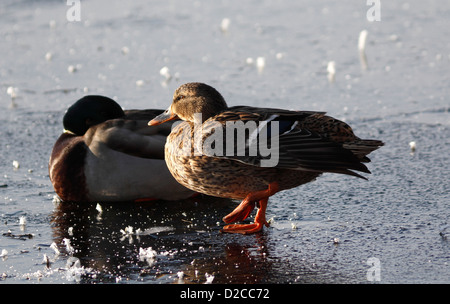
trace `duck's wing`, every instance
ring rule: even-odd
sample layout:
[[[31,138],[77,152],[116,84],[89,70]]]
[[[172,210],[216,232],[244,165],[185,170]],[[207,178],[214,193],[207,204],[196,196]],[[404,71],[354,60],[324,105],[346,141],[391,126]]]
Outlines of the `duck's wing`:
[[[101,155],[103,149],[110,149],[138,157],[153,159],[164,159],[164,147],[166,140],[168,130],[166,125],[148,127],[148,119],[139,120],[121,119],[113,119],[90,128],[84,136],[87,145],[92,150],[94,154]]]
[[[164,110],[158,109],[148,109],[144,110],[127,110],[123,112],[125,112],[124,120],[131,120],[139,122],[137,127],[134,131],[144,135],[151,135],[158,134],[167,136],[171,133],[172,123],[168,122],[169,123],[161,124],[159,128],[149,127],[148,125],[148,121],[159,115],[164,112]]]
[[[355,170],[361,172],[370,173],[367,167],[359,160],[357,156],[353,154],[351,150],[345,148],[342,143],[331,140],[319,133],[304,127],[296,126],[294,129],[286,133],[281,133],[279,137],[280,167],[304,170],[324,172],[331,172],[347,174],[362,177],[362,176],[350,170]]]
[[[266,109],[247,107],[235,107],[220,114],[210,121],[205,121],[204,126],[207,130],[208,125],[214,122],[220,122],[225,130],[223,153],[222,157],[234,159],[250,165],[264,167],[273,167],[284,169],[342,173],[362,177],[351,170],[371,173],[350,150],[345,148],[342,143],[335,141],[326,134],[310,128],[303,122],[310,120],[319,119],[325,115],[321,112],[299,111],[292,111],[276,109]],[[233,126],[246,129],[243,135],[245,139],[239,138],[239,131],[232,130],[226,127]],[[232,150],[230,144],[234,145]]]
[[[326,139],[342,144],[342,147],[350,151],[362,162],[371,162],[367,155],[384,145],[383,141],[371,139],[362,139],[356,136],[350,126],[344,122],[329,116],[322,114],[313,114],[303,120],[302,127],[317,133]]]

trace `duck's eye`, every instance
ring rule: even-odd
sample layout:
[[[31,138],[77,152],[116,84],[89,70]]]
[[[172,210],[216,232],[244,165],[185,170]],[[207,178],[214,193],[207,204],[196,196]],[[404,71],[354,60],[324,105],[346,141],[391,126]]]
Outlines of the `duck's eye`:
[[[176,102],[180,100],[185,98],[185,95],[177,95],[177,96],[174,101]]]

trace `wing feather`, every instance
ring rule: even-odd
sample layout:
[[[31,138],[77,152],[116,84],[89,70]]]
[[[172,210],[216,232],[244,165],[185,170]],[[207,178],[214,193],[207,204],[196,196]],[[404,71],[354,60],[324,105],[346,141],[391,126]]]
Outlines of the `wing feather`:
[[[228,134],[223,138],[234,135],[234,155],[228,155],[223,153],[221,157],[229,158],[255,166],[261,166],[262,160],[266,160],[275,155],[279,159],[274,167],[282,169],[303,170],[310,171],[342,173],[365,178],[351,170],[371,173],[362,162],[367,158],[360,156],[377,145],[375,144],[367,146],[355,143],[347,144],[335,141],[331,138],[321,134],[314,128],[309,128],[304,122],[314,116],[318,118],[325,117],[323,112],[293,111],[277,109],[267,109],[267,111],[250,107],[235,107],[212,118],[221,123],[237,121],[247,122],[254,120],[260,126],[264,122],[266,126],[258,130],[257,142],[252,142],[251,130],[245,133],[245,146],[239,146],[236,134]],[[266,146],[270,148],[273,155],[265,155],[261,153],[260,144],[265,135],[267,139]],[[256,154],[250,154],[255,150],[253,145],[257,145]],[[358,138],[352,132],[348,137]],[[278,148],[270,146],[278,142]],[[279,124],[275,129],[273,123]],[[224,153],[226,143],[224,138]],[[315,124],[321,123],[315,120]]]

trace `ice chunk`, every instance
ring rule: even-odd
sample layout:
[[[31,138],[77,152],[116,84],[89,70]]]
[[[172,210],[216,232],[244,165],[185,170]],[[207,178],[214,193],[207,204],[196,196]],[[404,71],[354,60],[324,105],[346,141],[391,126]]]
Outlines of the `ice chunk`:
[[[223,18],[221,22],[221,26],[220,27],[222,32],[227,32],[229,28],[230,23],[230,19],[228,18]]]
[[[205,273],[206,280],[205,284],[210,284],[212,283],[214,279],[214,275],[211,275],[207,273]]]
[[[330,61],[329,63],[328,61],[327,70],[328,74],[327,76],[330,83],[333,83],[335,80],[335,74],[336,72],[335,67],[335,63],[334,61]]]

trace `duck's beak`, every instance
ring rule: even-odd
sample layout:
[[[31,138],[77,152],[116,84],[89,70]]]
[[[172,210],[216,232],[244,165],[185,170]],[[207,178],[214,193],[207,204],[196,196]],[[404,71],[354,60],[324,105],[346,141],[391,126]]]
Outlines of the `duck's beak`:
[[[149,126],[154,126],[159,125],[165,122],[177,119],[178,117],[177,115],[172,113],[171,110],[170,106],[168,109],[161,114],[157,116],[150,121],[148,123]]]

